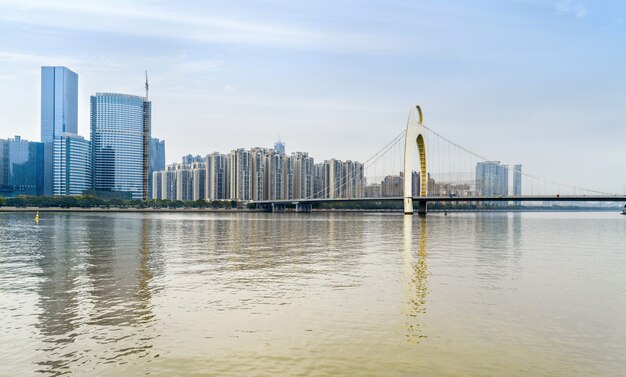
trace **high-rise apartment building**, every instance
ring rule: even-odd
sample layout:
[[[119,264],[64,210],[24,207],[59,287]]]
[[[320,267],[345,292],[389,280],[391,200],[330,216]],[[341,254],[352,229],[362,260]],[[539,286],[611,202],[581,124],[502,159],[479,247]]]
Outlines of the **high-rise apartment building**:
[[[206,156],[206,187],[205,191],[206,199],[211,201],[216,200],[224,200],[229,198],[228,193],[230,192],[229,187],[229,175],[228,162],[229,160],[226,155],[221,154],[215,151],[214,153]]]
[[[270,154],[269,150],[265,148],[254,148],[250,151],[251,173],[251,200],[262,200],[266,199],[266,183],[265,185],[266,177],[266,156]]]
[[[93,186],[96,191],[114,191],[131,193],[132,199],[142,199],[144,195],[144,158],[145,130],[151,130],[150,125],[145,126],[146,118],[150,123],[151,115],[151,102],[142,97],[132,95],[112,93],[98,93],[91,97],[91,131],[93,174]]]
[[[365,190],[364,166],[360,162],[332,160],[319,164],[315,164],[313,158],[304,152],[293,153],[289,156],[266,148],[254,148],[250,150],[240,149],[233,150],[227,155],[216,152],[208,155],[204,158],[189,155],[183,157],[184,163],[167,165],[167,170],[153,173],[153,199],[188,200],[235,200],[239,201],[284,200],[307,198],[325,198],[335,191],[336,198],[363,197]]]
[[[247,201],[252,199],[252,180],[251,157],[251,152],[241,148],[230,152],[229,156],[230,178],[230,198],[234,200]]]
[[[75,134],[66,133],[62,133],[55,136],[53,147],[53,174],[54,178],[53,195],[57,196],[76,195],[81,195],[87,190],[92,189],[92,178],[91,147],[90,142]]]
[[[291,154],[291,159],[293,160],[294,172],[294,199],[301,199],[312,198],[313,194],[314,177],[315,169],[314,159],[308,156],[308,153],[304,152],[296,152]]]
[[[192,195],[191,200],[206,200],[206,178],[207,166],[205,162],[195,162],[190,165],[192,185]]]

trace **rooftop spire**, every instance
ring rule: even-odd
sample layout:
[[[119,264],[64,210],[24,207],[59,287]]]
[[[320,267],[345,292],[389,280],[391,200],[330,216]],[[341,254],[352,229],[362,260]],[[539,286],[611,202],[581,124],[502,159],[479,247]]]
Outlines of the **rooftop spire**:
[[[147,69],[145,72],[145,79],[146,77],[145,85],[146,95],[145,97],[147,102],[148,98],[149,88],[148,80]]]

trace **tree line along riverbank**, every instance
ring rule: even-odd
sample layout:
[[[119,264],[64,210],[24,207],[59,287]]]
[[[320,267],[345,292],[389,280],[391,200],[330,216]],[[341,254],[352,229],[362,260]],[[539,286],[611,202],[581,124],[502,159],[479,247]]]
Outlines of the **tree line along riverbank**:
[[[126,210],[155,211],[159,210],[164,211],[183,209],[190,210],[256,210],[255,205],[237,201],[207,201],[202,199],[193,201],[169,200],[149,200],[105,199],[87,195],[81,196],[34,196],[0,197],[0,211],[19,211],[36,209],[47,210],[92,210],[111,211]],[[614,210],[620,207],[600,207],[551,205],[531,206],[495,205],[463,203],[435,203],[428,204],[429,211],[563,211]],[[401,211],[403,207],[403,202],[381,202],[377,201],[365,202],[345,202],[317,203],[313,204],[313,210],[342,211]],[[293,209],[295,205],[286,205],[287,210]]]

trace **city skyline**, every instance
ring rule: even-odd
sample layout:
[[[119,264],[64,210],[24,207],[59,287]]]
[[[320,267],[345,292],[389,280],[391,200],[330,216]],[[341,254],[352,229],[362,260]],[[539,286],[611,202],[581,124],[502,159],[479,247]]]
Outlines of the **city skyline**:
[[[305,150],[320,158],[365,160],[385,140],[404,127],[406,110],[416,101],[423,105],[427,125],[492,159],[523,164],[527,172],[564,182],[622,193],[625,179],[614,172],[623,170],[626,111],[623,107],[626,78],[616,62],[623,60],[621,45],[625,25],[619,16],[626,8],[615,2],[603,2],[604,6],[578,1],[549,1],[461,4],[449,1],[432,4],[366,3],[356,13],[351,7],[324,2],[314,5],[281,3],[232,5],[188,3],[182,8],[168,2],[132,3],[119,12],[117,3],[95,5],[66,2],[3,1],[2,25],[4,38],[0,53],[3,110],[0,116],[0,133],[4,139],[18,133],[28,140],[39,140],[39,69],[46,65],[64,65],[79,74],[78,135],[89,135],[89,96],[102,90],[142,95],[144,68],[151,74],[151,99],[156,105],[153,128],[168,142],[168,164],[182,154],[231,149],[234,145],[271,145],[280,136],[291,146],[290,151]],[[376,34],[364,26],[374,22],[379,26]],[[262,18],[251,17],[262,8]]]

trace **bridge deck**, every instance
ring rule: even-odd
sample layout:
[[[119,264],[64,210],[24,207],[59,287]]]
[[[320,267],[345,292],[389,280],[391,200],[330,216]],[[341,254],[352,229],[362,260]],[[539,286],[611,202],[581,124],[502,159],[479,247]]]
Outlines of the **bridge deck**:
[[[503,201],[520,202],[543,202],[547,201],[554,202],[626,202],[626,195],[616,195],[612,196],[606,195],[561,195],[557,196],[553,195],[548,196],[542,195],[524,195],[522,196],[437,196],[413,197],[413,201],[440,202],[488,202],[495,201],[499,202]],[[382,202],[403,201],[403,197],[383,197],[381,198],[327,198],[305,199],[253,201],[249,203],[258,205],[279,204],[305,204],[343,202]]]

